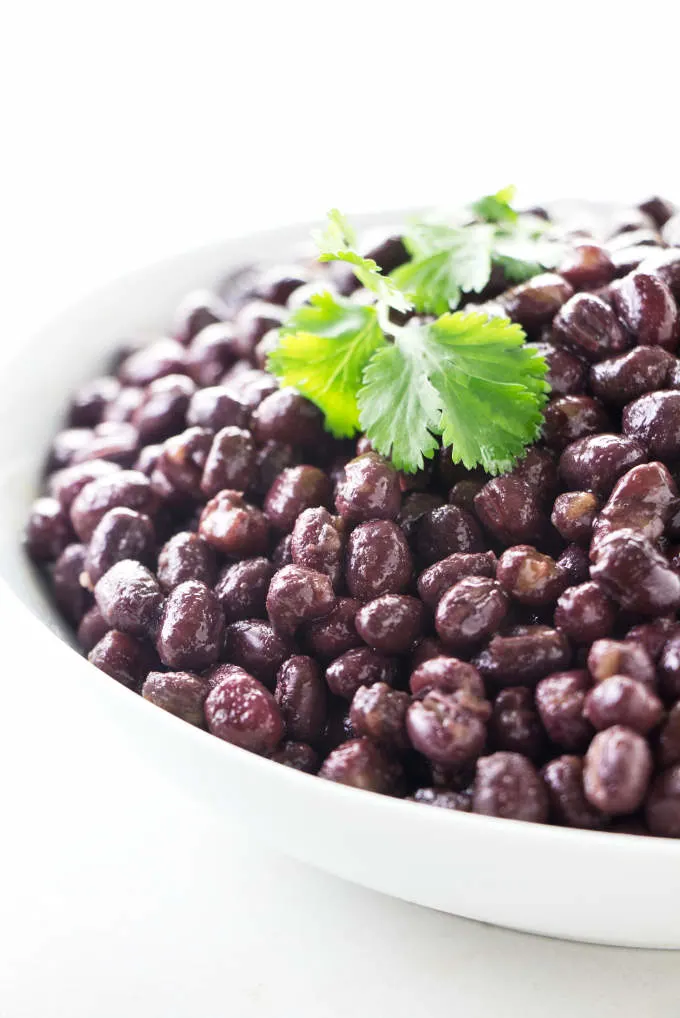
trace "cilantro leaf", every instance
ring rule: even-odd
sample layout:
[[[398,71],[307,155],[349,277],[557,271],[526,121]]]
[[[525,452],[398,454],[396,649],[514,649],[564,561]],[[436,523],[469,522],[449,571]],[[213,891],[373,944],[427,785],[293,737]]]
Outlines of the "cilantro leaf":
[[[524,452],[526,446],[538,438],[543,421],[541,409],[547,399],[546,364],[535,349],[524,344],[525,335],[520,327],[502,319],[488,319],[485,315],[456,313],[444,316],[430,326],[428,341],[436,346],[439,354],[437,365],[430,378],[442,399],[441,431],[443,445],[452,445],[452,458],[469,469],[480,464],[486,472],[494,474],[507,471]]]
[[[417,223],[408,230],[403,239],[412,260],[392,272],[394,283],[407,293],[417,310],[443,314],[457,305],[463,292],[480,292],[488,281],[491,271],[491,259],[494,230],[489,224],[474,224],[458,228],[439,224]]]
[[[418,332],[417,327],[407,327],[395,336],[395,343],[376,351],[364,373],[364,384],[359,393],[360,423],[363,430],[368,434],[375,449],[391,460],[397,468],[412,472],[423,467],[424,458],[431,458],[440,444],[433,433],[437,428],[441,408],[439,398],[427,377],[427,366],[417,343],[409,342],[410,334]]]
[[[356,396],[362,382],[362,374],[368,360],[386,341],[378,322],[376,307],[361,306],[347,300],[334,298],[329,292],[311,296],[309,305],[299,308],[280,331],[278,344],[268,357],[267,367],[284,385],[294,387],[322,410],[326,419],[326,425],[336,438],[351,437],[359,428],[359,415]]]
[[[443,444],[452,446],[452,459],[470,469],[480,464],[489,474],[508,470],[527,445],[538,437],[542,422],[541,408],[546,401],[545,362],[533,348],[525,345],[523,329],[505,319],[490,319],[483,315],[458,313],[444,315],[431,325],[407,326],[398,333],[394,346],[375,354],[364,373],[364,385],[358,395],[361,425],[376,448],[403,470],[414,471],[422,466],[424,458],[431,457],[438,444],[433,434],[441,434]]]
[[[411,303],[389,277],[382,274],[380,268],[374,260],[362,256],[355,251],[356,237],[353,229],[344,216],[335,208],[328,213],[328,222],[323,230],[314,232],[313,236],[320,251],[319,260],[323,262],[332,261],[341,261],[351,265],[353,271],[364,287],[375,294],[378,300],[399,311],[405,312],[411,308]]]
[[[471,205],[471,210],[475,216],[483,222],[492,223],[517,223],[518,214],[512,205],[517,189],[511,184],[492,195],[484,196]]]

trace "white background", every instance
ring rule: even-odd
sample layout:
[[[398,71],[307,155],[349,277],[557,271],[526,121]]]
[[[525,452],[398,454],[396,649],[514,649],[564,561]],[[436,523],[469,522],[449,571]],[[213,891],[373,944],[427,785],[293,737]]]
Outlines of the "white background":
[[[677,105],[678,17],[671,4],[570,3],[317,3],[93,2],[15,2],[3,8],[0,49],[3,154],[0,163],[0,264],[3,293],[0,345],[9,344],[104,278],[184,246],[268,225],[321,215],[330,204],[355,211],[471,196],[515,181],[529,196],[586,195],[636,198],[656,189],[679,197]],[[0,780],[4,810],[0,843],[0,1017],[5,1018],[237,1018],[440,1015],[487,1016],[676,1016],[680,979],[676,955],[602,949],[538,940],[437,915],[352,888],[248,844],[222,820],[201,813],[140,761],[124,754],[113,732],[87,730],[87,719],[62,716],[58,699],[32,709],[30,648],[15,648],[1,621],[3,686],[24,687],[25,695],[0,699]]]

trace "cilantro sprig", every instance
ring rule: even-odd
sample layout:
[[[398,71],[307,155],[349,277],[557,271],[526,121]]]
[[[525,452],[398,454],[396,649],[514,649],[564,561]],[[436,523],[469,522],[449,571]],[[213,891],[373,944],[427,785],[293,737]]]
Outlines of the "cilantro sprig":
[[[512,207],[512,188],[479,200],[471,209],[475,218],[465,226],[423,222],[411,225],[404,240],[412,260],[387,277],[374,260],[359,255],[353,230],[338,210],[331,210],[326,228],[315,235],[322,261],[338,260],[349,264],[362,285],[375,296],[375,303],[363,305],[327,292],[314,295],[308,304],[297,309],[280,330],[278,344],[268,358],[268,367],[284,385],[295,387],[323,411],[328,430],[338,438],[348,438],[362,429],[377,450],[406,472],[416,472],[441,444],[451,447],[452,459],[470,468],[480,465],[490,474],[508,471],[540,432],[543,406],[547,398],[546,365],[516,323],[478,313],[451,312],[464,292],[481,292],[497,259],[507,259],[509,276],[529,271],[540,256],[529,234]],[[434,322],[413,318],[401,327],[390,321],[390,310],[405,312],[414,309],[439,315]]]

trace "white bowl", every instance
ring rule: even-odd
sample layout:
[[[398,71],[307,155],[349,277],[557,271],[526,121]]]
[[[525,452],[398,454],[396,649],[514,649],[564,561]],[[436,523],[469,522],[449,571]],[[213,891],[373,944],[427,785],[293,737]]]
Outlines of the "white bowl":
[[[116,722],[122,740],[131,740],[139,751],[228,820],[244,824],[285,853],[357,883],[436,909],[529,932],[625,946],[680,947],[680,845],[675,841],[563,829],[428,808],[327,782],[275,764],[234,747],[188,725],[135,696],[98,671],[64,641],[67,636],[20,548],[20,532],[37,483],[41,463],[71,388],[100,369],[118,340],[148,332],[163,332],[177,303],[190,289],[216,283],[229,267],[255,258],[284,257],[309,234],[307,224],[190,251],[112,282],[61,316],[22,347],[10,370],[3,371],[0,419],[0,609],[6,638],[31,649],[31,660],[49,662],[50,682],[63,689],[63,711],[77,711],[91,728],[105,719]],[[394,216],[364,218],[366,224],[393,220]]]

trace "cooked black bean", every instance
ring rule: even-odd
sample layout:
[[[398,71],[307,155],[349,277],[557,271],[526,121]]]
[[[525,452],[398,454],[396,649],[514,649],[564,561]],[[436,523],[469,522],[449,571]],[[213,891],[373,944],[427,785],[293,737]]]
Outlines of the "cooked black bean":
[[[224,321],[229,315],[229,308],[217,295],[207,290],[198,290],[188,294],[176,310],[171,331],[174,337],[182,344],[189,344],[200,331],[216,323]]]
[[[316,467],[308,465],[301,465],[284,469],[274,481],[267,493],[264,503],[265,514],[275,529],[284,532],[290,532],[293,528],[296,520],[305,509],[330,506],[332,494],[329,479],[323,471]]]
[[[573,287],[562,277],[553,273],[546,273],[534,277],[530,280],[515,287],[502,295],[500,302],[505,312],[511,320],[517,322],[529,331],[535,330],[552,319],[562,306],[573,294]]]
[[[125,385],[140,386],[145,386],[157,379],[169,374],[178,373],[184,373],[185,361],[185,350],[181,344],[172,339],[160,339],[133,353],[122,362],[118,372],[119,378]]]
[[[648,744],[641,735],[621,725],[617,725],[596,733],[585,756],[583,780],[586,798],[594,807],[613,815],[633,813],[643,802],[652,772],[652,757]]]
[[[478,524],[473,516],[454,505],[446,504],[423,513],[417,528],[416,546],[419,555],[424,564],[431,564],[454,553],[472,553],[484,551],[481,531]]]
[[[348,740],[332,751],[323,763],[319,772],[320,777],[336,782],[365,790],[394,795],[398,790],[401,777],[401,767],[397,761],[389,757],[384,750],[371,740],[364,738]]]
[[[253,676],[242,670],[238,669],[215,685],[210,691],[205,702],[205,716],[208,729],[214,735],[241,748],[260,754],[273,752],[281,740],[284,728],[280,712],[273,695]]]
[[[494,700],[492,713],[489,723],[489,741],[492,749],[520,753],[535,763],[543,757],[546,747],[546,740],[539,716],[535,707],[533,690],[524,686],[502,688]]]
[[[588,654],[587,666],[591,676],[595,682],[600,682],[614,675],[626,675],[654,689],[656,677],[654,662],[643,645],[635,642],[610,639],[597,639],[592,645]]]
[[[482,523],[496,538],[506,545],[526,543],[540,540],[546,530],[547,520],[543,512],[541,494],[524,480],[507,474],[487,482],[475,499],[476,512]],[[483,551],[481,544],[473,549],[452,549]]]
[[[541,720],[550,740],[562,749],[571,752],[579,752],[585,750],[593,734],[593,727],[583,715],[583,709],[587,693],[591,685],[591,679],[586,670],[574,670],[554,673],[541,680],[536,686],[535,697],[536,704]]]
[[[257,508],[245,502],[241,493],[236,491],[225,490],[220,492],[207,503],[201,514],[199,525],[200,536],[218,552],[237,558],[248,558],[260,555],[266,551],[269,541],[269,523],[264,514]]]
[[[319,757],[317,751],[307,744],[288,740],[283,742],[277,750],[270,757],[273,761],[300,771],[312,774],[317,772],[319,767]]]
[[[552,338],[555,343],[564,347],[591,362],[597,362],[622,352],[632,345],[630,337],[617,318],[611,307],[599,297],[588,293],[579,293],[572,297],[560,310],[553,322]]]
[[[592,492],[582,491],[570,491],[559,495],[555,500],[552,511],[551,520],[554,527],[566,541],[588,545],[594,521],[599,507],[598,499]]]
[[[355,597],[366,600],[388,593],[402,593],[412,578],[412,559],[408,545],[399,527],[391,521],[379,520],[358,525],[349,537],[346,564],[346,580],[350,593]]]
[[[150,647],[141,640],[125,632],[110,629],[88,653],[88,660],[106,674],[128,688],[139,688],[147,675],[157,664]]]
[[[473,576],[462,579],[444,594],[437,607],[435,621],[437,633],[445,645],[452,650],[458,650],[473,647],[496,632],[507,615],[509,604],[508,598],[501,585],[494,579]]]
[[[554,396],[579,394],[585,391],[588,368],[586,364],[575,355],[562,348],[547,342],[533,344],[536,351],[545,358],[548,368],[546,379]]]
[[[313,743],[319,740],[322,736],[327,714],[327,690],[322,678],[319,666],[312,658],[296,654],[283,663],[277,674],[275,696],[285,727],[286,734],[290,739]]]
[[[201,537],[191,532],[183,531],[176,534],[164,545],[159,554],[157,570],[158,580],[164,591],[168,593],[180,584],[188,580],[196,580],[208,586],[213,586],[217,571],[217,565],[215,553],[209,544]]]
[[[43,497],[35,500],[31,508],[24,534],[25,544],[30,555],[37,560],[55,560],[66,548],[72,536],[71,524],[68,517],[57,500],[50,497]]]
[[[349,715],[353,731],[360,737],[366,737],[388,748],[403,750],[409,748],[409,740],[406,731],[406,714],[411,700],[407,693],[393,689],[385,683],[379,682],[367,687],[363,686],[358,689],[353,698]]]
[[[567,487],[573,490],[590,490],[599,495],[608,495],[615,483],[622,474],[646,460],[647,456],[645,449],[640,442],[631,437],[611,434],[600,434],[582,438],[568,445],[563,452],[560,459],[560,472]]]
[[[622,428],[625,435],[632,435],[648,449],[650,457],[674,460],[680,456],[680,391],[658,391],[645,394],[626,406],[623,411]]]
[[[499,559],[496,572],[496,577],[502,588],[515,600],[522,604],[533,606],[539,606],[549,604],[555,601],[563,591],[567,581],[554,559],[537,551],[534,547],[527,545],[518,545],[506,550]]]
[[[571,827],[596,830],[606,827],[610,821],[610,817],[594,807],[586,800],[583,789],[583,758],[572,755],[563,755],[548,762],[541,772],[548,794],[551,815],[555,822]]]
[[[443,764],[460,764],[476,759],[483,751],[486,740],[486,725],[492,709],[486,700],[482,700],[465,690],[449,693],[434,689],[425,693],[422,699],[414,700],[408,708],[406,715],[406,727],[409,739],[414,748],[432,761]]]
[[[355,622],[357,631],[364,641],[374,649],[389,654],[406,653],[422,632],[425,620],[425,611],[419,599],[407,595],[385,594],[367,603],[356,613]]]
[[[245,490],[249,487],[255,464],[256,452],[251,432],[231,426],[222,429],[215,435],[206,460],[201,480],[201,490],[204,495],[210,498],[223,489]]]
[[[198,727],[204,727],[204,703],[210,688],[206,680],[186,671],[164,672],[150,671],[141,689],[143,698],[185,721]]]
[[[673,352],[678,344],[678,333],[677,328],[678,314],[671,290],[659,276],[636,270],[612,285],[612,296],[616,312],[640,346],[661,346]]]
[[[293,644],[288,637],[276,632],[267,622],[255,619],[239,620],[227,625],[225,632],[223,658],[229,662],[240,667],[254,676],[269,688],[274,688],[277,671],[283,662],[294,653]]]
[[[597,684],[588,694],[584,703],[583,714],[598,730],[618,725],[623,725],[645,735],[660,722],[663,712],[663,706],[660,700],[646,685],[627,676],[613,675]]]
[[[275,573],[271,581],[266,600],[266,607],[270,622],[276,631],[292,635],[299,626],[316,618],[329,614],[335,604],[335,597],[331,582],[327,575],[298,565],[291,564],[285,566]]]
[[[155,550],[155,533],[153,524],[149,517],[132,509],[117,507],[106,513],[99,522],[90,539],[84,566],[88,586],[92,589],[97,582],[115,563],[125,559],[132,559],[148,566],[152,564]]]
[[[435,609],[444,594],[461,579],[468,576],[480,576],[494,578],[498,561],[493,551],[474,553],[455,553],[431,565],[421,573],[418,579],[418,595],[430,608]]]
[[[339,597],[331,611],[326,615],[309,623],[304,627],[303,638],[308,649],[322,661],[327,662],[339,657],[347,651],[361,646],[363,642],[356,629],[355,619],[362,602],[355,598]]]
[[[548,796],[543,780],[526,757],[514,752],[498,752],[478,759],[472,799],[472,811],[480,814],[539,823],[545,823],[548,818]]]
[[[575,644],[586,645],[611,635],[615,628],[617,617],[617,609],[615,604],[598,583],[591,581],[568,587],[558,598],[554,616],[555,625]]]
[[[267,396],[258,406],[252,417],[252,426],[254,435],[259,442],[274,441],[307,447],[313,447],[323,434],[323,417],[319,409],[292,389],[281,389]]]
[[[175,587],[168,596],[160,623],[156,644],[159,655],[163,663],[172,669],[199,671],[215,663],[221,653],[224,631],[224,619],[218,599],[212,590],[198,580],[187,580]]]
[[[215,592],[220,602],[227,623],[252,618],[264,618],[266,613],[265,602],[274,569],[270,561],[263,557],[241,560],[226,567],[221,574],[215,588]]]
[[[540,625],[526,626],[520,634],[506,636],[494,636],[486,647],[478,656],[475,663],[483,677],[496,686],[534,684],[543,677],[553,672],[567,668],[571,661],[571,649],[565,635],[559,631]]]
[[[599,245],[586,243],[577,245],[567,253],[559,268],[559,274],[577,290],[586,289],[592,289],[606,284],[614,278],[614,267],[606,250]]]
[[[93,648],[106,634],[111,628],[96,604],[91,607],[87,610],[80,620],[77,632],[77,639],[80,647],[88,654]]]
[[[135,635],[155,634],[163,606],[163,595],[156,577],[139,562],[130,559],[118,561],[99,579],[93,591],[98,607],[112,628]]]
[[[71,401],[68,417],[68,424],[74,428],[90,428],[100,423],[105,409],[120,393],[121,385],[117,379],[111,376],[104,376],[88,381],[77,389]]]
[[[332,693],[350,701],[359,687],[372,685],[377,681],[393,686],[399,674],[396,661],[367,647],[358,647],[347,651],[331,663],[326,670],[326,681]]]
[[[168,375],[151,382],[146,390],[143,403],[132,414],[131,422],[137,430],[140,442],[146,444],[164,441],[168,437],[184,428],[189,402],[196,389],[195,384],[186,375]]]
[[[348,462],[345,466],[343,476],[337,488],[335,499],[336,510],[342,518],[354,523],[377,519],[395,519],[400,509],[401,499],[398,473],[389,463],[373,452],[369,452]]]
[[[646,615],[657,615],[680,608],[680,576],[672,570],[668,562],[642,533],[624,528],[611,533],[598,543],[596,560],[591,567],[591,576],[600,583],[611,597],[628,610]]]
[[[619,356],[607,359],[590,367],[589,384],[596,397],[606,404],[619,407],[649,392],[665,388],[675,361],[674,357],[661,347],[639,346]]]
[[[333,516],[323,507],[305,509],[297,518],[293,529],[291,545],[291,555],[294,563],[327,575],[336,589],[341,581],[344,555],[344,539],[345,527],[341,519]]]
[[[63,616],[74,625],[79,623],[82,617],[89,608],[92,602],[92,596],[89,588],[82,582],[87,551],[85,545],[74,543],[67,546],[53,565],[51,572],[51,579],[55,601]]]
[[[609,424],[608,415],[600,403],[590,397],[584,395],[562,396],[552,400],[544,410],[543,440],[553,449],[559,451],[580,438],[608,430]]]

